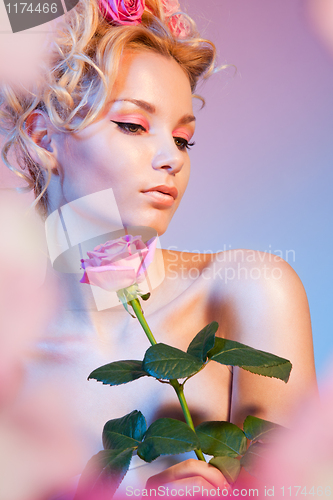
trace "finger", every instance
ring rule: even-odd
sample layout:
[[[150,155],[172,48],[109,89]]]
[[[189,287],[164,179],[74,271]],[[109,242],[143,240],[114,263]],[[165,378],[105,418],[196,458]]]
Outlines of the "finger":
[[[165,492],[168,486],[171,496],[176,496],[176,492],[179,497],[184,496],[198,497],[200,498],[218,496],[227,496],[230,492],[230,485],[226,482],[216,487],[209,482],[205,479],[200,476],[195,476],[190,478],[180,479],[172,483],[167,483],[161,486],[165,488]]]
[[[211,465],[205,462],[194,459],[190,459],[183,462],[179,463],[152,477],[147,482],[147,486],[149,487],[153,485],[161,485],[174,482],[178,480],[194,477],[201,477],[216,488],[226,483],[225,478],[219,470]]]

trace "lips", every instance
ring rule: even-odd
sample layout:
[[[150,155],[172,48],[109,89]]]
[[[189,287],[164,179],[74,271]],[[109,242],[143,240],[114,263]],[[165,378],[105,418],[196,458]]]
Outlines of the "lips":
[[[174,202],[178,195],[178,190],[174,187],[164,185],[160,185],[141,192],[147,196],[152,203],[158,206],[163,207],[168,207],[172,206]]]
[[[178,195],[178,191],[176,187],[171,187],[164,185],[159,185],[144,191],[143,190],[144,193],[153,192],[159,192],[163,194],[171,196],[174,200],[176,199]]]

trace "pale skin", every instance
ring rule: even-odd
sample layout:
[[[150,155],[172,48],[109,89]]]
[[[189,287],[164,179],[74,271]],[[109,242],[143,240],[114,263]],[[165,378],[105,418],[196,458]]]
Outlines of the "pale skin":
[[[220,324],[218,335],[270,352],[290,360],[294,364],[289,383],[260,376],[235,368],[233,372],[227,367],[211,363],[185,386],[186,396],[195,424],[205,420],[229,420],[241,426],[248,413],[287,426],[299,403],[316,385],[310,319],[306,294],[299,278],[290,266],[281,259],[259,252],[231,250],[217,255],[188,254],[174,251],[163,251],[166,278],[154,291],[144,306],[145,316],[157,340],[185,350],[198,330],[214,320]],[[101,118],[77,134],[64,134],[54,129],[45,114],[39,111],[30,116],[31,138],[48,151],[54,163],[54,173],[49,191],[52,210],[86,194],[112,187],[124,225],[147,225],[163,235],[185,192],[190,172],[190,159],[186,146],[194,134],[195,120],[193,116],[191,91],[188,78],[177,62],[153,52],[144,51],[132,53],[125,52],[110,104]],[[125,386],[109,388],[85,379],[92,369],[111,361],[121,359],[140,359],[149,344],[137,321],[131,318],[121,306],[99,313],[93,310],[89,287],[79,284],[72,275],[60,275],[62,300],[59,310],[60,318],[49,333],[50,342],[61,333],[64,341],[60,346],[59,360],[53,366],[51,376],[65,368],[68,375],[66,382],[78,395],[82,421],[97,443],[105,421],[124,415],[136,408],[142,411],[149,422],[161,416],[182,417],[177,399],[172,390],[149,378],[144,378]],[[222,487],[225,483],[222,474],[212,466],[196,460],[186,460],[151,478],[148,485],[171,483],[175,487],[198,485],[206,487]],[[169,206],[144,192],[159,184],[175,187],[179,193]],[[41,359],[47,366],[47,352]],[[69,352],[71,361],[66,361]]]

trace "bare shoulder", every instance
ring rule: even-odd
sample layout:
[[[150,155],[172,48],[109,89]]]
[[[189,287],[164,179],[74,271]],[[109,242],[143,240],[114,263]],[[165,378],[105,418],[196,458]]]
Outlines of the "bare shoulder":
[[[173,250],[164,251],[166,275],[186,283],[185,288],[193,284],[200,294],[209,298],[208,306],[214,313],[214,319],[219,322],[220,326],[219,334],[240,342],[254,344],[261,349],[276,348],[283,355],[283,338],[289,335],[290,329],[287,325],[297,324],[303,336],[310,340],[312,344],[310,316],[307,298],[302,282],[292,267],[280,257],[274,254],[245,249],[236,249],[212,254],[204,253],[177,252]],[[274,323],[282,328],[271,336],[272,326],[267,323]],[[292,338],[297,339],[296,330]],[[263,327],[268,334],[263,334]],[[289,337],[287,344],[291,342]]]
[[[209,265],[204,272],[210,280],[214,293],[212,294],[225,310],[232,309],[235,313],[233,317],[234,325],[226,332],[229,337],[244,343],[255,343],[258,348],[269,350],[273,347],[276,354],[286,354],[284,346],[290,346],[292,342],[299,342],[300,336],[312,346],[310,317],[308,303],[305,290],[301,281],[294,269],[283,259],[273,254],[245,249],[239,249],[219,253],[214,255],[214,259]],[[291,327],[293,331],[291,336]]]
[[[287,425],[290,417],[298,403],[315,387],[315,370],[310,315],[306,293],[299,277],[292,267],[284,260],[276,255],[262,252],[241,249],[215,254],[215,259],[210,265],[211,272],[217,274],[220,268],[223,280],[212,280],[216,299],[221,305],[221,318],[222,334],[231,339],[274,354],[290,360],[293,366],[291,376],[287,385],[280,381],[259,376],[237,369],[233,387],[233,403],[231,411],[231,419],[240,424],[248,413]]]
[[[244,249],[236,249],[214,254],[205,272],[207,278],[210,274],[215,286],[221,289],[224,294],[228,292],[232,293],[237,292],[247,297],[250,290],[253,297],[261,293],[278,295],[279,300],[291,294],[293,295],[298,294],[306,301],[304,288],[300,279],[292,267],[284,260],[280,257],[274,254],[252,250]]]
[[[279,256],[269,253],[246,249],[236,249],[215,253],[205,253],[181,251],[170,249],[162,251],[167,275],[176,272],[185,279],[206,281],[218,297],[221,293],[224,296],[236,292],[246,292],[249,287],[258,291],[274,293],[274,289],[280,296],[282,292],[300,293],[306,301],[306,297],[303,286],[297,274],[289,264]]]

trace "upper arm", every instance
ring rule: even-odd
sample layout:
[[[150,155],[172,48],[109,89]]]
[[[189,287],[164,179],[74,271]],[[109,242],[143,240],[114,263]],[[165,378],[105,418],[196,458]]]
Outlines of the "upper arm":
[[[287,424],[294,409],[304,396],[316,387],[310,316],[306,294],[302,284],[294,270],[283,259],[271,258],[271,254],[256,252],[257,258],[253,261],[241,263],[243,271],[237,275],[239,258],[234,260],[231,265],[235,266],[235,275],[233,280],[223,284],[223,302],[221,310],[221,332],[225,337],[288,359],[293,367],[287,385],[283,381],[254,374],[239,368],[235,367],[233,377],[230,420],[240,426],[247,415],[251,414],[283,425]]]

